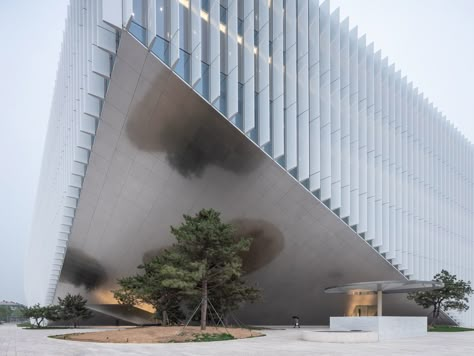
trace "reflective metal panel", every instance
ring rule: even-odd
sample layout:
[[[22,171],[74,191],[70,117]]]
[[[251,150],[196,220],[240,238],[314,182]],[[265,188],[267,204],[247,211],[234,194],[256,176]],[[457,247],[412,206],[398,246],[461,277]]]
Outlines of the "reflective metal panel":
[[[153,55],[142,47],[146,59],[142,69],[122,127],[118,130],[101,120],[83,186],[56,295],[60,296],[68,292],[82,292],[92,303],[107,304],[114,302],[110,291],[116,286],[116,279],[137,272],[135,267],[174,242],[169,227],[182,223],[182,214],[194,214],[202,208],[213,208],[221,211],[224,220],[233,223],[241,233],[254,237],[250,253],[245,258],[244,263],[249,281],[263,288],[264,299],[257,304],[247,306],[239,313],[245,322],[276,324],[287,323],[292,314],[302,315],[306,324],[327,323],[329,315],[343,315],[354,302],[347,296],[329,296],[323,293],[324,287],[363,280],[403,280],[403,276],[307,190]],[[403,313],[408,311],[404,297],[385,301],[385,313]],[[129,41],[137,41],[124,32],[118,54],[118,61],[128,56]],[[113,70],[111,80],[127,85],[120,76],[126,73]],[[113,105],[115,92],[109,91],[104,105]],[[103,145],[107,145],[112,153],[103,155]]]

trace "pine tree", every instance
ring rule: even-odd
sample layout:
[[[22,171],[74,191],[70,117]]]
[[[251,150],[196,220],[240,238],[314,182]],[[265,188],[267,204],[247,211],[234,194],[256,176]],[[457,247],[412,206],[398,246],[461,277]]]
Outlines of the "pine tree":
[[[133,306],[145,303],[153,306],[157,315],[161,313],[161,320],[163,325],[176,324],[185,317],[181,309],[182,300],[188,290],[193,288],[196,282],[197,275],[180,273],[174,266],[183,263],[180,256],[172,248],[164,252],[150,261],[138,267],[142,272],[134,276],[122,278],[118,280],[120,288],[113,291],[115,297],[120,304]]]
[[[184,214],[184,223],[176,228],[171,226],[171,231],[177,240],[173,254],[182,262],[172,267],[174,276],[188,276],[196,281],[194,288],[189,288],[186,292],[190,295],[199,295],[201,299],[201,329],[206,330],[209,297],[215,295],[217,304],[224,310],[234,309],[241,303],[245,301],[253,301],[259,298],[259,291],[255,288],[247,287],[242,279],[242,264],[241,253],[249,250],[251,239],[244,237],[236,237],[235,230],[231,224],[226,224],[221,221],[219,213],[212,209],[203,209],[193,217]],[[170,278],[169,283],[173,285],[179,283],[178,278]]]
[[[170,248],[149,262],[138,267],[144,271],[132,277],[123,278],[118,281],[120,288],[112,292],[119,303],[127,305],[136,305],[142,303],[152,304],[157,313],[161,312],[163,324],[167,324],[168,320],[176,322],[182,314],[181,307],[184,303],[195,307],[196,303],[201,305],[201,329],[205,330],[208,314],[209,297],[212,303],[219,312],[224,314],[239,307],[241,303],[256,301],[260,296],[260,290],[254,287],[247,286],[242,276],[242,252],[248,251],[251,242],[250,238],[236,236],[235,230],[231,224],[226,224],[221,221],[219,213],[212,209],[204,209],[192,217],[184,214],[184,222],[178,227],[171,227],[171,232],[176,238],[177,242]]]
[[[88,319],[92,317],[92,313],[86,306],[87,300],[83,298],[80,294],[72,295],[69,293],[63,298],[58,297],[58,303],[60,310],[61,319],[67,321],[71,321],[75,329],[79,321],[83,319]]]
[[[37,328],[42,327],[44,320],[52,321],[56,321],[61,319],[61,315],[59,306],[55,305],[44,306],[40,306],[40,304],[36,304],[29,307],[22,308],[22,316],[30,319],[34,319],[34,323]]]
[[[24,317],[35,320],[34,321],[34,323],[38,329],[41,327],[43,322],[46,318],[46,308],[48,307],[43,307],[39,304],[35,304],[35,305],[28,307],[25,308],[23,312]]]
[[[473,290],[470,282],[466,282],[462,280],[458,280],[456,275],[451,275],[447,270],[443,270],[434,276],[433,280],[441,282],[444,284],[444,288],[429,291],[409,293],[407,298],[414,301],[419,305],[426,309],[433,307],[431,325],[434,326],[439,316],[441,311],[456,310],[461,311],[465,311],[469,309],[468,300],[469,302],[468,296],[472,294]]]

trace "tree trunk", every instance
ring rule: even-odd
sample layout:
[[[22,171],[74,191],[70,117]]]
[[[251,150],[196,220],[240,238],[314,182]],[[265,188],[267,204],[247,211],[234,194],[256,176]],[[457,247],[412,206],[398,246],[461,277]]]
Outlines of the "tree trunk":
[[[433,327],[435,325],[436,313],[436,309],[437,311],[436,305],[435,305],[433,310],[431,324],[430,322],[430,327]]]
[[[436,317],[436,322],[439,318],[440,313],[441,309],[441,306],[438,306],[437,308]]]
[[[208,295],[207,284],[207,279],[203,279],[202,284],[202,294],[201,315],[201,330],[206,330],[207,318]]]
[[[169,323],[168,318],[167,311],[165,310],[163,310],[162,315],[162,322],[163,326],[168,326]]]
[[[435,305],[433,311],[433,316],[430,327],[431,325],[432,327],[436,325],[436,322],[439,316],[440,311],[440,307],[437,305]]]

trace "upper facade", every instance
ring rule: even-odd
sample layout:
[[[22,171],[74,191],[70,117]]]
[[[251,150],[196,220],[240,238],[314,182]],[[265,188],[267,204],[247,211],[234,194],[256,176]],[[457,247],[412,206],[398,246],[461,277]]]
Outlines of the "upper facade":
[[[329,0],[320,5],[318,0],[97,0],[73,1],[70,6],[45,152],[32,243],[55,262],[43,270],[50,277],[48,289],[43,297],[50,303],[54,295],[96,131],[122,30],[130,33],[210,104],[323,203],[409,279],[429,279],[443,268],[467,280],[473,280],[474,226],[474,147],[400,71],[355,28],[351,28],[348,19],[340,19],[339,10],[331,12]],[[44,281],[34,280],[39,289]],[[468,321],[466,313],[459,320]]]
[[[106,6],[104,14],[112,24],[128,26],[129,31],[268,154],[382,254],[409,278],[428,279],[443,268],[472,280],[474,269],[470,256],[474,249],[474,147],[443,115],[427,97],[362,35],[349,25],[349,19],[340,19],[339,8],[331,13],[329,0],[319,5],[318,0],[233,0],[136,0],[123,2],[123,10]]]

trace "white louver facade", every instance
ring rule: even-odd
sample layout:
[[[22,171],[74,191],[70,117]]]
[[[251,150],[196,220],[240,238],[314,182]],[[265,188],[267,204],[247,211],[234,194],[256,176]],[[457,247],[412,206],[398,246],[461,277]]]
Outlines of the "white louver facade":
[[[241,130],[374,247],[409,279],[429,279],[443,268],[469,281],[474,278],[474,264],[471,256],[474,252],[474,147],[401,72],[354,28],[350,28],[349,19],[340,19],[339,10],[331,11],[329,0],[321,4],[316,0],[170,0],[144,1],[124,1],[123,14],[115,16],[115,26],[130,26],[126,20],[133,14],[131,31],[142,26],[146,31],[134,30],[144,45],[159,41],[169,48],[170,55],[158,56],[207,99]],[[103,13],[117,14],[116,4],[111,4]],[[464,313],[457,318],[465,322],[470,314]],[[154,25],[167,18],[160,31]]]
[[[112,65],[118,31],[124,28],[173,70],[221,113],[327,206],[408,278],[428,280],[443,268],[465,280],[474,280],[474,147],[401,72],[355,28],[351,28],[348,19],[341,19],[338,10],[331,12],[329,0],[320,5],[318,0],[116,0],[88,1],[72,1],[70,7],[45,153],[34,229],[48,235],[56,251],[44,245],[54,259],[46,301],[51,302],[60,269],[88,157]],[[474,325],[472,311],[452,316],[465,325]]]
[[[29,304],[38,303],[52,303],[66,252],[68,239],[71,232],[84,178],[89,161],[89,157],[102,107],[117,45],[117,30],[102,20],[102,4],[94,0],[71,1],[68,9],[51,111],[45,143],[44,153],[36,201],[35,212],[32,224],[32,235],[29,249],[26,259],[25,274],[26,296]]]

